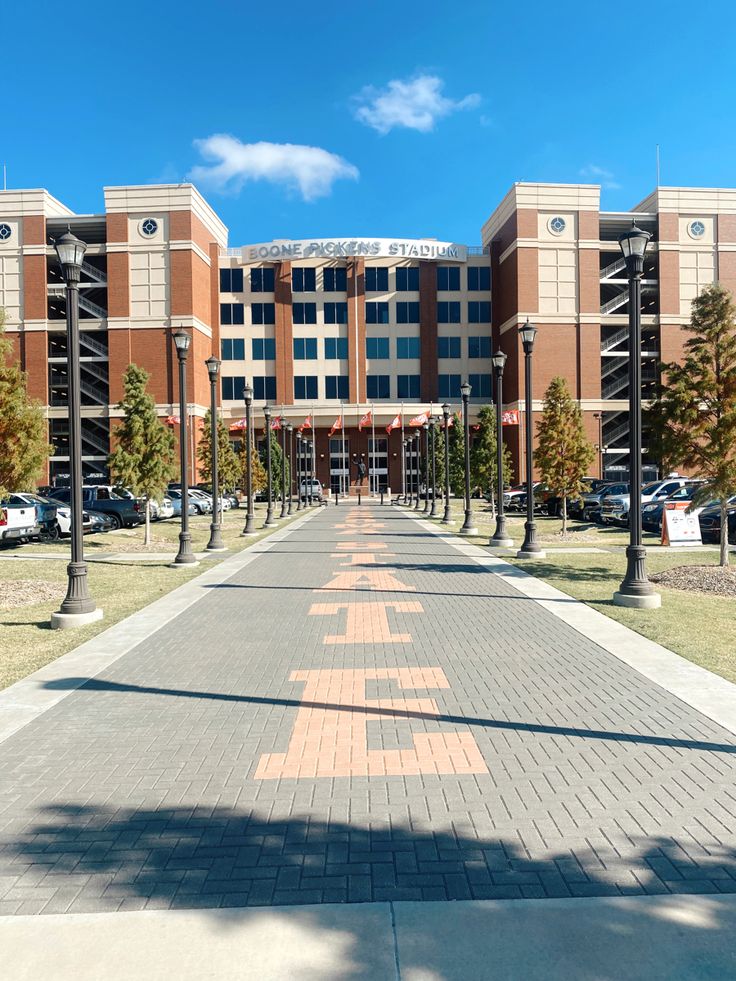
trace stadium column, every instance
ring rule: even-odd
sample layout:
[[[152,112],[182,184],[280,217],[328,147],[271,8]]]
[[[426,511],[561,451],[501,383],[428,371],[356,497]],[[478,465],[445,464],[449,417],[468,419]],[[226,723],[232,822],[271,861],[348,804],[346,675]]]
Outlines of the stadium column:
[[[421,401],[437,402],[438,397],[437,334],[438,336],[436,265],[432,262],[422,261],[420,265],[420,345]]]
[[[275,268],[275,308],[276,404],[289,405],[294,403],[293,358],[292,295],[291,274],[291,262],[279,262]]]

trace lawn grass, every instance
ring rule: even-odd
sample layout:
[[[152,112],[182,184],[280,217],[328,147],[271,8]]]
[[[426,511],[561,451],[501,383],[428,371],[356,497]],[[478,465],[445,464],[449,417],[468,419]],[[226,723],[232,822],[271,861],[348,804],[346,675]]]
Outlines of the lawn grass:
[[[245,508],[223,513],[223,539],[230,551],[208,555],[201,565],[192,569],[170,569],[165,561],[143,561],[135,551],[122,563],[90,562],[88,568],[89,590],[104,613],[103,620],[78,629],[59,631],[50,629],[50,617],[65,595],[67,579],[64,555],[69,553],[69,542],[0,549],[0,580],[41,580],[58,585],[58,599],[8,610],[0,609],[0,689],[14,683],[201,573],[205,568],[262,539],[276,529],[262,530],[266,505],[256,505],[256,537],[240,538],[245,519]],[[88,557],[117,551],[120,542],[143,541],[143,532],[141,528],[85,537],[85,551]],[[155,544],[152,551],[169,552],[172,560],[176,554],[179,529],[178,519],[153,523],[154,538],[165,538],[166,544]],[[209,537],[210,516],[193,516],[190,520],[193,551],[203,551]],[[42,553],[59,554],[59,559],[31,559],[30,555]],[[293,514],[280,528],[299,515]]]
[[[580,547],[598,547],[606,550],[599,553],[555,553],[555,545],[546,540],[542,543],[547,557],[543,560],[517,560],[511,550],[503,557],[533,575],[648,638],[727,679],[736,682],[736,601],[732,598],[713,596],[656,586],[663,598],[660,610],[640,611],[614,606],[612,596],[618,588],[626,570],[626,555],[622,546],[628,543],[627,529],[576,522],[569,522],[569,533],[595,538],[595,542],[581,541]],[[714,547],[705,551],[661,547],[659,536],[645,533],[643,540],[648,547],[647,568],[650,576],[676,566],[718,564],[718,549]],[[479,530],[479,537],[463,539],[485,549],[496,524],[488,510],[474,509],[475,522]],[[562,520],[555,518],[537,517],[538,535],[545,540],[559,532]],[[517,546],[523,541],[525,517],[512,514],[507,521],[507,531]],[[455,504],[451,531],[457,531],[462,524],[463,512]],[[574,548],[575,542],[561,541],[559,547]]]

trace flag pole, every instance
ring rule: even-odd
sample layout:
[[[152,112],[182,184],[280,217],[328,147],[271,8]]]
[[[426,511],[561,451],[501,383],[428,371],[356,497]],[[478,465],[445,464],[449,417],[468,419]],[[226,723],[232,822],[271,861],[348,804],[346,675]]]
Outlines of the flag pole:
[[[402,468],[401,482],[402,486],[402,498],[404,505],[406,502],[406,461],[404,457],[404,464]],[[401,405],[401,438],[402,452],[404,452],[404,404],[402,400]]]
[[[377,495],[377,476],[375,473],[375,453],[376,449],[375,438],[375,408],[374,403],[371,403],[371,450],[370,459],[371,475],[373,479],[373,495]]]
[[[346,496],[345,485],[345,469],[346,465],[345,446],[344,406],[344,402],[341,402],[341,435],[342,457],[342,469],[340,485],[341,485],[343,496]]]

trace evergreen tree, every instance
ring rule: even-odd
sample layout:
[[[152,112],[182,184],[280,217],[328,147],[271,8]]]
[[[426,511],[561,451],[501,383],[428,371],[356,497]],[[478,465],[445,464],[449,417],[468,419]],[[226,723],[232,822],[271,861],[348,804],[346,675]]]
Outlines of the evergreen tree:
[[[241,472],[240,462],[229,439],[229,432],[222,419],[217,419],[218,479],[220,492],[233,490],[239,483]],[[201,465],[202,478],[205,483],[212,485],[211,421],[211,410],[207,409],[204,419],[202,433],[197,451],[197,455]]]
[[[11,362],[13,343],[4,333],[4,312],[0,307],[0,499],[9,491],[32,491],[41,477],[47,460],[54,450],[48,443],[46,423],[40,402],[29,400],[27,393],[27,375],[17,364]]]
[[[273,500],[279,499],[282,491],[282,467],[283,459],[280,444],[278,438],[278,431],[272,429],[270,433],[271,449],[272,483]],[[267,484],[267,473],[265,472],[267,455],[265,443],[261,448],[260,453],[261,462],[263,466],[265,479],[264,486]],[[288,484],[290,471],[288,459],[285,462],[286,470],[287,492],[288,495]]]
[[[692,469],[695,475],[707,478],[708,483],[700,497],[713,496],[720,499],[721,521],[720,565],[728,565],[728,538],[727,501],[736,491],[736,308],[732,294],[717,282],[704,288],[693,302],[690,323],[685,329],[689,336],[684,346],[683,362],[661,365],[667,379],[648,413],[665,465],[681,465]]]
[[[585,489],[583,481],[595,457],[595,451],[585,434],[580,407],[572,398],[564,378],[557,376],[551,381],[545,394],[542,419],[537,423],[538,448],[535,453],[535,461],[540,470],[543,479],[554,494],[562,498],[562,534],[567,532],[567,500],[579,498]]]
[[[142,368],[130,363],[124,374],[124,395],[117,407],[124,413],[123,421],[113,430],[117,448],[107,458],[112,478],[146,499],[144,544],[150,544],[151,538],[150,521],[150,501],[163,495],[176,470],[175,463],[175,439],[172,431],[158,419],[153,397],[146,390],[150,375]]]
[[[480,488],[482,492],[490,492],[491,501],[495,512],[495,497],[497,478],[497,441],[495,411],[494,405],[485,405],[480,408],[478,420],[479,429],[474,434],[470,456],[471,485]],[[503,449],[503,471],[504,483],[509,482],[511,470],[507,447]]]
[[[267,484],[267,477],[264,465],[262,464],[260,456],[255,446],[251,446],[251,468],[252,488],[254,492],[265,489]],[[247,461],[247,443],[245,438],[243,438],[238,455],[239,473],[239,478],[240,486],[246,489]]]
[[[450,492],[457,497],[463,497],[465,492],[465,473],[463,428],[461,415],[457,412],[450,418],[449,438]]]

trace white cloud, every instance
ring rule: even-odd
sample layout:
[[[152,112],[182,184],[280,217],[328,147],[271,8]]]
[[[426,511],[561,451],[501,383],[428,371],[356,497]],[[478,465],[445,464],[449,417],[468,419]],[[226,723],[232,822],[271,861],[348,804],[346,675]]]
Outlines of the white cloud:
[[[391,80],[385,89],[379,90],[372,86],[365,87],[355,98],[358,105],[354,113],[358,120],[384,134],[395,128],[402,127],[427,132],[432,130],[437,120],[454,112],[475,107],[480,104],[480,95],[470,94],[459,100],[452,100],[442,95],[443,80],[434,75],[418,75],[411,80]]]
[[[615,180],[615,175],[607,169],[591,164],[584,167],[579,171],[579,175],[601,185],[604,189],[613,190],[621,189],[622,185]]]
[[[212,163],[194,167],[187,176],[194,181],[220,191],[233,190],[237,191],[248,181],[263,180],[297,190],[306,202],[330,194],[334,182],[339,179],[358,180],[359,170],[343,158],[320,147],[262,142],[247,144],[228,134],[216,134],[204,139],[195,141],[195,145],[205,159]]]

